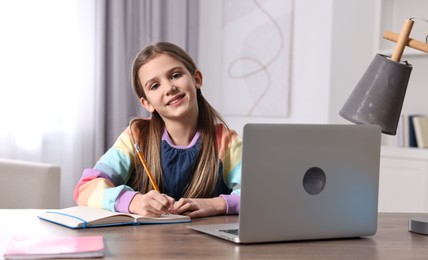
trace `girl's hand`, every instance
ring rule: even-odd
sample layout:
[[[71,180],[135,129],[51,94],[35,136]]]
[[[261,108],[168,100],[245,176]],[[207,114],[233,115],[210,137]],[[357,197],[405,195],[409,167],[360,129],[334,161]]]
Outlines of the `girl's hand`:
[[[217,215],[221,215],[226,213],[226,203],[224,199],[220,197],[204,199],[196,199],[182,198],[174,204],[173,209],[172,207],[171,213],[176,214],[183,214],[187,215],[192,218],[211,216]]]
[[[130,213],[136,214],[149,217],[158,217],[162,214],[169,214],[175,202],[176,201],[172,198],[164,194],[162,194],[154,190],[152,190],[145,194],[139,194],[135,195],[130,204],[129,209]]]

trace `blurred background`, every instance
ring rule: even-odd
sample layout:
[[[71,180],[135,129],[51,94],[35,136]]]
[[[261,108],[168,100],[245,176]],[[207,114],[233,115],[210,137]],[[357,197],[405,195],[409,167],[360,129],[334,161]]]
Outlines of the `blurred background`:
[[[139,105],[130,85],[130,69],[133,59],[141,48],[157,41],[171,41],[188,51],[200,68],[204,77],[203,94],[224,116],[230,127],[242,134],[243,125],[250,122],[291,123],[348,123],[337,114],[343,104],[376,53],[391,54],[394,44],[382,39],[383,31],[388,30],[399,33],[405,18],[427,15],[428,2],[423,0],[231,0],[215,1],[181,0],[129,0],[125,1],[103,0],[0,0],[0,157],[56,164],[61,167],[61,207],[73,206],[72,192],[84,168],[92,167],[98,159],[113,143],[132,117],[149,115]],[[402,113],[407,114],[428,114],[426,77],[427,55],[406,48],[403,55],[414,67]],[[416,23],[410,37],[423,41],[428,33],[426,24]],[[393,145],[394,137],[383,138],[384,145]]]

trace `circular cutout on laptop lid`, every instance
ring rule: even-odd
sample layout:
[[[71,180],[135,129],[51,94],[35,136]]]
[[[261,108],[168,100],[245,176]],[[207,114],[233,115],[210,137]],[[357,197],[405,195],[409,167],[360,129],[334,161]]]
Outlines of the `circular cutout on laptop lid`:
[[[318,167],[312,167],[308,169],[304,175],[303,180],[303,186],[306,192],[312,195],[316,195],[320,193],[324,188],[326,183],[326,175],[322,169]]]

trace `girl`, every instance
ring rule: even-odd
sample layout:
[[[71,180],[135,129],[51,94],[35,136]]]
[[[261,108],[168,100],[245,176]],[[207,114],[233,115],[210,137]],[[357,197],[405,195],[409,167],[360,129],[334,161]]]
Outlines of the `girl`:
[[[74,199],[77,205],[86,205],[115,211],[135,213],[144,216],[155,217],[165,213],[186,214],[193,218],[223,214],[239,214],[239,204],[242,146],[242,141],[235,131],[228,128],[222,118],[210,105],[201,93],[202,75],[189,55],[179,47],[166,41],[144,48],[137,56],[132,67],[132,80],[133,88],[143,107],[151,113],[151,118],[147,119],[138,118],[133,120],[127,128],[118,138],[114,145],[102,156],[93,169],[85,169],[81,178],[75,188]],[[148,165],[149,171],[153,173],[154,181],[160,192],[153,189],[147,174],[134,148],[134,144],[138,145]]]

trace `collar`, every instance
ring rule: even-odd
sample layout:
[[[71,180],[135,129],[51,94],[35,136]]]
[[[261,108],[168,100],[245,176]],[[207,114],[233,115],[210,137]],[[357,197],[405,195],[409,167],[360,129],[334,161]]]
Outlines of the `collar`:
[[[165,127],[162,137],[162,140],[164,140],[172,147],[180,149],[186,149],[194,146],[199,139],[200,135],[200,133],[201,132],[197,131],[189,145],[185,146],[178,146],[174,144],[167,131]]]

